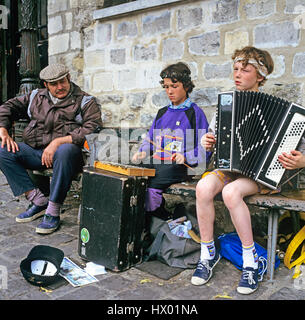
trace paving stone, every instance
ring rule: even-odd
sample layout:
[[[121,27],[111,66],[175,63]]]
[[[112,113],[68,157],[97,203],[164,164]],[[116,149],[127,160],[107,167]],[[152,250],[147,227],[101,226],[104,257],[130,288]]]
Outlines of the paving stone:
[[[93,285],[87,285],[87,286],[80,288],[76,288],[70,289],[70,292],[60,297],[60,299],[67,300],[93,300],[106,299],[107,297],[107,292],[103,290],[100,290],[97,286]]]
[[[298,290],[291,288],[284,287],[273,294],[271,295],[269,299],[272,300],[304,300],[305,298],[305,294],[304,290]]]
[[[125,288],[125,290],[131,286],[133,286],[135,283],[129,280],[123,278],[118,274],[119,275],[114,275],[108,278],[107,277],[107,282],[104,283],[103,286],[104,289],[109,289],[113,290],[118,291],[122,290],[122,288]]]
[[[115,296],[114,297],[115,300],[159,300],[160,298],[160,291],[145,287],[138,287],[137,289],[127,290],[121,292]]]

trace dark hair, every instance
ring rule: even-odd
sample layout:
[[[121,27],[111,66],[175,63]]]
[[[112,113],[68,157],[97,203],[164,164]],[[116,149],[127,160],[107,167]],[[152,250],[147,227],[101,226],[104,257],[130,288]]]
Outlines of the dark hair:
[[[173,83],[178,82],[182,82],[183,86],[186,91],[188,98],[188,94],[192,92],[192,91],[195,86],[191,79],[191,72],[189,68],[186,64],[182,62],[178,62],[178,63],[167,66],[166,68],[161,71],[160,75],[162,79],[160,83],[163,87],[164,83],[164,78],[170,78]]]

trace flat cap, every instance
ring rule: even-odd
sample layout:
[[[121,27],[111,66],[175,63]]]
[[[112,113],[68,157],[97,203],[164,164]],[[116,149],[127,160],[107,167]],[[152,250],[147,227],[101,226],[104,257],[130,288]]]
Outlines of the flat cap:
[[[51,64],[44,68],[40,73],[40,79],[45,81],[48,82],[52,82],[57,81],[63,78],[69,74],[69,70],[65,65],[59,64]]]

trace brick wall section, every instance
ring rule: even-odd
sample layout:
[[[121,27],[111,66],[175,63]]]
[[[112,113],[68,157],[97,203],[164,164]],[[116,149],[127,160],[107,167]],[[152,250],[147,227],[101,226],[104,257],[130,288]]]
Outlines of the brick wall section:
[[[264,87],[265,91],[295,102],[305,105],[304,85],[305,81],[305,6],[304,0],[228,0],[180,1],[156,8],[133,12],[126,15],[94,20],[93,13],[102,6],[103,0],[48,0],[49,28],[49,56],[51,62],[59,61],[70,67],[73,80],[101,100],[105,126],[149,126],[158,109],[167,104],[168,100],[159,83],[160,79],[159,74],[162,68],[171,63],[183,60],[190,65],[196,87],[191,97],[206,113],[209,120],[214,112],[218,92],[233,88],[231,56],[235,49],[249,44],[266,49],[271,53],[275,63],[275,70]]]

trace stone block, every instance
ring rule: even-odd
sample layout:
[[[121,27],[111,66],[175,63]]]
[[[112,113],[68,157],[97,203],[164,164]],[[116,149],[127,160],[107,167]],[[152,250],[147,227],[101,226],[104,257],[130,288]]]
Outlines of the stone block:
[[[99,50],[95,51],[89,51],[84,54],[84,62],[85,60],[84,70],[88,69],[92,69],[103,68],[105,65],[105,51],[103,50]]]
[[[294,13],[300,13],[305,12],[305,4],[303,0],[286,0],[286,4],[284,12],[289,14]]]
[[[70,7],[71,9],[75,9],[79,7],[79,0],[70,0]]]
[[[232,64],[231,62],[222,64],[215,64],[207,62],[204,66],[204,72],[203,70],[204,76],[207,80],[211,80],[224,79],[229,78],[232,71]]]
[[[165,91],[161,91],[161,92],[154,94],[153,94],[152,98],[152,102],[155,106],[160,107],[162,107],[167,105],[171,102],[170,101]]]
[[[219,54],[220,42],[220,32],[218,31],[213,31],[211,32],[207,32],[201,35],[190,37],[188,41],[189,49],[189,51],[191,54],[207,56],[211,56]]]
[[[145,113],[141,113],[140,118],[142,128],[143,127],[149,127],[151,126],[156,115],[154,114],[155,115]]]
[[[126,112],[122,111],[120,115],[120,121],[127,121],[127,122],[135,120],[136,116],[135,113],[130,112]]]
[[[124,37],[128,38],[129,37],[133,37],[137,36],[138,32],[137,24],[134,22],[124,21],[118,25],[117,34],[117,38],[120,39],[124,38]]]
[[[112,91],[113,89],[113,74],[110,72],[100,72],[93,75],[93,91],[95,92],[99,92]]]
[[[134,54],[134,61],[142,61],[155,60],[157,57],[157,48],[156,44],[152,44],[147,46],[139,45],[139,44],[135,46],[133,50]]]
[[[303,84],[301,83],[290,83],[292,84],[287,84],[277,85],[272,87],[265,91],[268,93],[286,100],[288,101],[297,103],[302,105],[303,96],[302,93]]]
[[[84,29],[83,37],[84,41],[84,48],[85,50],[93,46],[94,44],[94,30],[90,28],[85,28],[87,29]]]
[[[225,33],[225,44],[224,53],[227,54],[233,54],[236,49],[241,49],[246,46],[249,45],[249,35],[247,31],[239,30],[233,30],[235,31]]]
[[[95,30],[96,36],[96,41],[97,45],[109,45],[111,41],[112,37],[112,24],[98,24]]]
[[[248,19],[257,19],[267,17],[275,13],[276,13],[276,0],[253,0],[246,2],[243,8],[245,12]]]
[[[51,17],[49,18],[48,23],[48,31],[49,35],[55,34],[59,32],[63,31],[63,26],[62,19],[61,15],[57,15],[59,16]]]
[[[77,51],[71,52],[73,51],[69,51],[69,52],[61,56],[59,62],[67,66],[71,72],[73,71],[82,73],[84,65],[84,60],[81,54]],[[72,79],[75,80],[77,79]]]
[[[145,68],[146,69],[142,68],[137,71],[137,77],[136,88],[142,89],[159,88],[160,86],[159,80],[160,81],[161,80],[160,75],[161,69],[159,66],[155,65],[146,65]]]
[[[270,23],[256,26],[254,29],[254,45],[261,48],[274,48],[291,46],[295,47],[299,45],[300,39],[300,30],[295,28],[294,22],[289,21],[283,21],[285,22],[274,23]]]
[[[274,70],[269,76],[268,74],[268,78],[274,78],[272,79],[278,78],[284,75],[286,70],[285,61],[285,56],[283,55],[276,56],[272,55],[272,56],[274,63]]]
[[[126,49],[114,49],[110,50],[110,62],[114,64],[117,64],[122,65],[120,64],[125,64],[126,60]]]
[[[59,12],[66,11],[68,8],[68,0],[59,0],[61,1],[55,0],[48,0],[48,15],[51,15]]]
[[[297,77],[304,77],[305,75],[305,70],[304,65],[305,67],[305,52],[302,52],[295,54],[293,61],[292,70],[293,75]]]
[[[127,100],[129,105],[131,109],[142,108],[143,108],[146,98],[147,94],[144,92],[140,92],[138,93],[132,93],[127,95]]]
[[[118,78],[117,89],[120,90],[128,90],[137,88],[137,84],[136,86],[137,80],[137,74],[136,69],[126,69],[124,70],[119,70],[118,73]]]
[[[181,41],[175,38],[164,39],[163,42],[162,59],[165,60],[169,60],[182,59],[182,58],[184,54],[184,43]]]
[[[111,104],[120,105],[122,103],[123,99],[124,98],[120,95],[110,94],[105,95],[99,96],[99,100],[102,105],[107,104]]]
[[[102,108],[102,115],[101,117],[104,125],[105,124],[111,125],[113,126],[114,124],[112,120],[113,119],[113,115],[111,111],[109,110],[105,110],[105,108]]]
[[[65,30],[71,30],[73,26],[73,19],[72,12],[67,12],[65,15]]]
[[[212,15],[213,17],[212,19],[212,23],[218,24],[222,23],[220,24],[230,23],[238,20],[239,18],[238,16],[239,0],[221,0],[216,2],[216,8]]]
[[[82,48],[81,41],[81,35],[78,31],[74,31],[70,33],[70,44],[71,50],[80,49]]]
[[[199,26],[202,24],[203,16],[202,12],[202,8],[198,7],[194,8],[188,9],[185,9],[185,8],[178,10],[178,14],[177,21],[178,29],[179,31],[187,29],[190,29]]]
[[[190,61],[192,62],[187,62],[187,64],[189,67],[191,71],[191,76],[192,80],[196,80],[198,77],[198,67],[196,62]]]
[[[201,107],[216,105],[217,103],[219,89],[212,87],[209,88],[195,89],[190,95],[191,100]]]
[[[143,35],[147,36],[164,33],[170,31],[170,27],[171,15],[170,11],[166,11],[158,15],[148,15],[143,17],[142,19],[142,23]]]
[[[61,53],[67,52],[69,49],[69,34],[67,33],[63,33],[65,34],[60,34],[55,36],[49,37],[49,55],[55,55]]]

